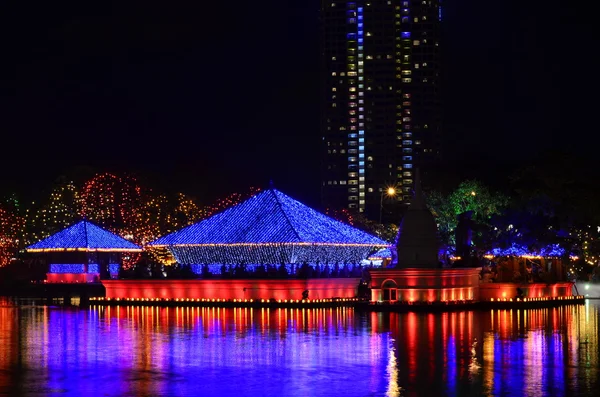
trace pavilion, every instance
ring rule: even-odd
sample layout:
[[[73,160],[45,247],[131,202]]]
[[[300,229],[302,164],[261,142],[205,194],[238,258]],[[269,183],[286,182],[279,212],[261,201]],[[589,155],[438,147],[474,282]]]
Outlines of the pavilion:
[[[25,250],[32,253],[45,253],[49,266],[47,277],[47,282],[51,283],[64,282],[77,282],[82,283],[97,282],[102,278],[114,278],[118,276],[123,253],[141,252],[142,248],[131,242],[86,220],[81,221],[29,246]]]
[[[179,264],[190,265],[195,273],[200,273],[202,267],[207,268],[213,273],[219,273],[223,266],[231,266],[242,265],[252,271],[259,267],[285,265],[288,272],[296,266],[308,265],[312,268],[317,269],[358,265],[375,250],[390,246],[386,241],[331,218],[293,199],[274,188],[270,188],[233,207],[202,221],[160,238],[148,245],[156,247],[165,247],[169,249]]]

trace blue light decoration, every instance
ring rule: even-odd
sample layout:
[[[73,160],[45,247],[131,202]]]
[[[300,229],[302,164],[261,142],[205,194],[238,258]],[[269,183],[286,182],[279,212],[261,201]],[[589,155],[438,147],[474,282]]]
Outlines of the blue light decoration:
[[[401,32],[401,37],[404,38],[410,38],[411,36],[411,32]]]
[[[507,256],[530,257],[561,257],[565,255],[566,251],[557,244],[552,244],[542,248],[538,250],[531,250],[527,247],[519,244],[513,243],[510,247],[506,248],[494,248],[488,252],[488,255],[497,256]]]
[[[109,269],[109,273],[114,274],[118,274],[120,269],[120,264],[116,263],[112,263],[108,265]]]
[[[86,273],[85,270],[85,264],[50,264],[49,273],[60,274],[66,274],[70,273],[77,274],[82,274]],[[90,274],[96,273],[100,274],[99,266],[98,264],[92,263],[93,264],[88,264],[88,268],[87,273]]]
[[[388,242],[338,221],[310,208],[275,189],[268,189],[254,196],[242,203],[202,221],[160,238],[149,244],[149,246],[166,247],[171,250],[178,263],[193,265],[201,264],[216,265],[256,264],[260,265],[275,264],[357,264],[375,250],[389,246]]]
[[[138,252],[143,250],[139,246],[86,220],[83,220],[73,225],[26,248],[28,252],[74,251],[97,252]]]
[[[392,260],[392,253],[390,248],[383,248],[369,255],[365,261],[363,261],[363,264],[377,268],[382,266],[384,260]]]
[[[85,264],[50,264],[49,273],[56,273],[60,274],[71,273],[81,274],[85,273]]]

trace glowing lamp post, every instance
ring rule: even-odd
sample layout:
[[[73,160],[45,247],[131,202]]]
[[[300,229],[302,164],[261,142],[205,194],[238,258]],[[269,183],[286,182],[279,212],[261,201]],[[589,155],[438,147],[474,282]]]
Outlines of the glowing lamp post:
[[[380,211],[379,222],[381,225],[382,221],[383,199],[384,195],[386,195],[389,197],[394,197],[396,194],[396,189],[393,187],[389,187],[385,190],[382,190],[380,200]]]

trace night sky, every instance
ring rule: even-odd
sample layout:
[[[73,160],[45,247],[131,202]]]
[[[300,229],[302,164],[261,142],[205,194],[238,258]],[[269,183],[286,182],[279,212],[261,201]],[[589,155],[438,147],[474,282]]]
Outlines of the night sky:
[[[76,175],[92,171],[127,171],[159,189],[183,191],[208,200],[255,186],[266,187],[272,178],[279,189],[312,205],[319,202],[319,70],[318,1],[295,2],[270,0],[259,2],[191,2],[186,6],[146,1],[135,5],[77,2],[68,5],[57,2],[3,4],[0,13],[3,53],[0,69],[2,152],[2,193],[14,191],[31,196],[46,188],[61,174]],[[444,127],[448,168],[465,177],[494,178],[552,148],[591,153],[598,140],[594,117],[597,87],[591,11],[568,2],[447,0],[444,9]]]

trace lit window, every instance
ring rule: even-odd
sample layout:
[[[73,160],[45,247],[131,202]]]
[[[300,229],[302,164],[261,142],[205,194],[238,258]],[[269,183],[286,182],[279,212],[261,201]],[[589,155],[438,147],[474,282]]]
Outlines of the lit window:
[[[414,46],[418,46],[420,45],[420,41],[418,40],[414,40],[413,43]]]

